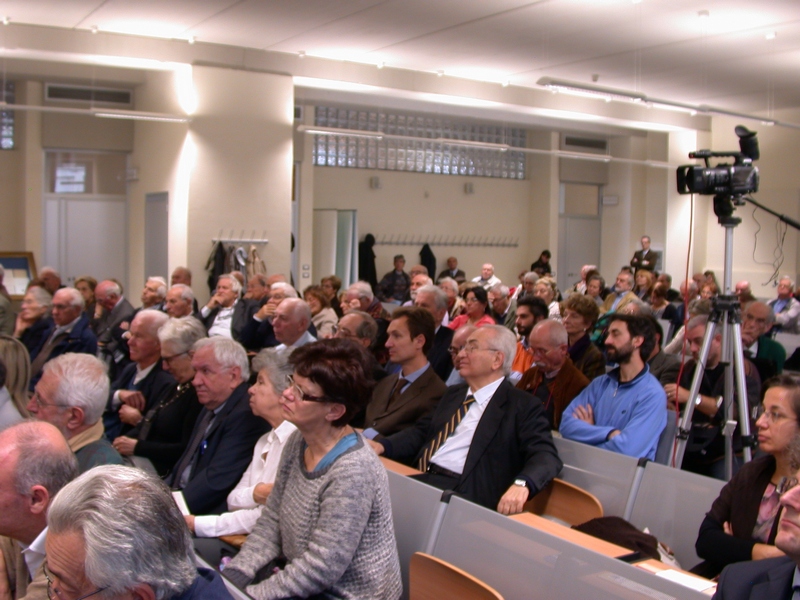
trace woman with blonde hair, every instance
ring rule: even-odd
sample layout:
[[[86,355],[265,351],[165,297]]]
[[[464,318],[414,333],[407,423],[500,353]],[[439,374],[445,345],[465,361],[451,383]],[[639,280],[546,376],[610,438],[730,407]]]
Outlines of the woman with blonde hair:
[[[548,306],[549,314],[548,318],[561,322],[562,318],[559,304],[557,300],[558,296],[557,284],[555,279],[546,275],[538,280],[534,287],[534,295],[541,298]]]
[[[11,423],[3,420],[3,415],[17,413],[20,420],[30,417],[27,410],[28,396],[27,392],[30,378],[30,361],[26,347],[16,338],[6,335],[0,335],[0,361],[5,369],[4,384],[0,384],[0,421],[0,428]]]

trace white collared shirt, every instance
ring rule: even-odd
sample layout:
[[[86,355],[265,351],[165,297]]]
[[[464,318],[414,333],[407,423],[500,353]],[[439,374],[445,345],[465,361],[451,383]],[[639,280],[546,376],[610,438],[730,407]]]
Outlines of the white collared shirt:
[[[46,526],[28,547],[20,542],[19,543],[22,549],[22,554],[26,563],[31,578],[33,578],[36,572],[41,566],[45,557],[45,543],[47,531]]]
[[[285,421],[275,429],[262,436],[256,443],[252,461],[239,482],[227,497],[228,508],[231,512],[218,515],[196,516],[195,521],[195,532],[198,537],[217,537],[223,535],[247,534],[251,532],[262,512],[264,505],[257,504],[252,496],[257,483],[274,483],[283,450],[287,441],[296,428],[291,422]]]
[[[501,375],[498,379],[476,391],[469,388],[466,395],[473,394],[476,400],[469,408],[465,416],[452,434],[432,457],[430,461],[438,466],[457,473],[462,473],[474,434],[487,405],[505,378]]]

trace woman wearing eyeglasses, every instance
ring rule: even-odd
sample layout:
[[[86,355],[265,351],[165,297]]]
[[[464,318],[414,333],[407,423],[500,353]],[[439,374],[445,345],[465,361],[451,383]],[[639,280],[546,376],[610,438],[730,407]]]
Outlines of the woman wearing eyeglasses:
[[[454,319],[448,324],[449,329],[457,330],[467,325],[478,327],[497,324],[488,311],[488,294],[481,286],[475,286],[467,290],[464,295],[465,301],[465,312]]]
[[[289,439],[284,449],[274,486],[261,517],[239,553],[224,570],[226,577],[257,600],[312,596],[392,599],[400,597],[401,582],[386,473],[377,456],[348,423],[370,400],[373,383],[364,369],[365,351],[352,341],[334,338],[305,345],[295,350],[289,359],[295,371],[281,400],[284,417],[299,429]]]
[[[706,561],[695,567],[694,572],[707,577],[717,576],[726,565],[736,562],[769,558],[784,555],[773,545],[780,514],[779,499],[781,484],[795,475],[798,466],[791,465],[789,448],[800,431],[800,378],[783,375],[768,380],[764,387],[763,397],[756,426],[759,448],[765,455],[746,463],[725,486],[701,525],[696,545],[697,554]]]

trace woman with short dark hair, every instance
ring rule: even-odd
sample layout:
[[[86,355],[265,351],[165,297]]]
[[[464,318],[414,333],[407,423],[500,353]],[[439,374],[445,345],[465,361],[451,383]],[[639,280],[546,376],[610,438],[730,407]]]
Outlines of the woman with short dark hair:
[[[305,345],[295,350],[289,359],[295,370],[281,400],[284,417],[298,427],[285,446],[274,487],[261,517],[239,553],[225,569],[227,578],[258,600],[323,595],[330,598],[359,598],[394,599],[399,597],[402,589],[387,479],[384,467],[371,448],[348,423],[369,402],[374,383],[363,368],[368,363],[365,350],[350,340],[334,338]]]

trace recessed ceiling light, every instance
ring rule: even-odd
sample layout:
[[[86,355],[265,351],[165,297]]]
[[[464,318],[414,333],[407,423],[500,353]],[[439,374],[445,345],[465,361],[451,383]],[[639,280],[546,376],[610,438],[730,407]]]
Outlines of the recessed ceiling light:
[[[10,19],[8,16],[4,16],[2,20],[3,25],[7,25],[10,23]]]
[[[91,25],[91,33],[93,34],[97,34],[99,30],[97,25],[93,25],[92,27]]]
[[[508,87],[510,84],[510,80],[507,79],[502,82],[502,87]]]
[[[190,36],[188,39],[188,43],[191,45],[195,44],[196,40],[196,37],[194,36]]]
[[[444,75],[445,74],[443,70],[438,70],[436,73],[438,77],[443,77]]]
[[[377,66],[378,69],[383,69],[386,65],[386,63],[384,62],[379,62]]]
[[[765,34],[765,39],[768,40],[773,40],[777,37],[777,33],[774,31],[772,31]]]
[[[701,10],[697,12],[698,16],[698,17],[702,19],[706,19],[710,17],[710,14],[708,10]]]
[[[303,59],[306,55],[305,51],[302,51],[298,52],[298,58]]]

